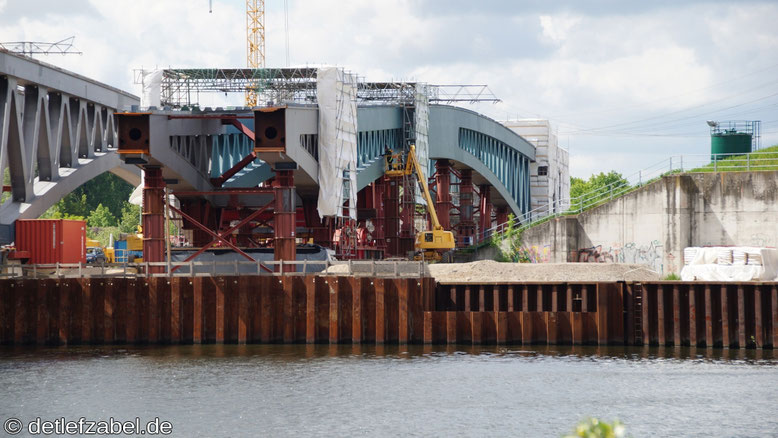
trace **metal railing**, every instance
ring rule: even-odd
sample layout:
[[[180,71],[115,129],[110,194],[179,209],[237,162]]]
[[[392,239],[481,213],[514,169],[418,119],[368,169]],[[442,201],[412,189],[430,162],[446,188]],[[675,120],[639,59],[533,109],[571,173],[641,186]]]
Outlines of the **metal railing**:
[[[257,276],[299,276],[312,275],[343,276],[363,276],[397,278],[409,277],[414,278],[427,276],[426,264],[422,261],[393,261],[371,260],[352,261],[316,260],[290,261],[255,261],[236,261],[178,262],[153,262],[97,264],[72,263],[40,264],[7,264],[1,266],[0,278],[20,279],[25,278],[96,278],[105,277],[118,278],[185,277],[226,275]],[[151,272],[158,270],[164,272]]]
[[[479,245],[488,240],[503,233],[511,227],[525,229],[544,221],[566,214],[576,214],[619,197],[627,193],[653,182],[666,175],[687,172],[738,172],[778,170],[778,152],[768,152],[758,151],[746,154],[739,153],[725,154],[689,154],[672,156],[624,178],[624,180],[607,185],[575,197],[554,201],[536,208],[523,215],[514,217],[508,221],[489,228],[480,234],[480,238],[474,245]]]

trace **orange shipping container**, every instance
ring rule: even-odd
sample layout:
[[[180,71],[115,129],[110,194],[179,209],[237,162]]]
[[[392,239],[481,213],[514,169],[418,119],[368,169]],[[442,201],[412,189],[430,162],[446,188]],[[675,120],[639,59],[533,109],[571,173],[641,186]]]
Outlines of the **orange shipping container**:
[[[34,220],[18,220],[15,225],[16,231],[15,247],[17,251],[28,251],[30,255],[29,263],[36,264],[73,263],[86,263],[86,221],[78,220],[50,219],[36,219]]]

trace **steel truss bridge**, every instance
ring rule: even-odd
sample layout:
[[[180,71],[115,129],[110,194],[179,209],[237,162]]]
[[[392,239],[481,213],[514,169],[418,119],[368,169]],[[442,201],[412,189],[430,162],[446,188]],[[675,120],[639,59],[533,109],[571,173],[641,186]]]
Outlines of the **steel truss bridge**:
[[[137,186],[140,166],[147,169],[147,183],[158,197],[165,186],[180,198],[185,227],[195,228],[195,245],[207,246],[219,240],[237,247],[255,244],[242,232],[265,229],[278,238],[279,214],[286,216],[287,239],[311,229],[317,242],[331,240],[324,222],[314,211],[318,185],[318,107],[310,94],[316,90],[312,72],[289,69],[262,69],[267,92],[296,97],[275,110],[240,108],[232,111],[168,110],[121,112],[138,106],[138,97],[26,57],[0,52],[0,137],[2,169],[8,169],[10,196],[0,208],[0,223],[5,231],[4,242],[13,240],[13,224],[16,219],[37,217],[63,196],[102,172],[111,170]],[[506,219],[509,212],[521,217],[530,208],[529,163],[535,159],[534,146],[501,124],[481,114],[445,103],[497,99],[483,86],[430,86],[428,140],[434,197],[442,221],[468,238]],[[361,82],[358,91],[358,207],[361,217],[372,218],[381,229],[372,236],[388,249],[394,232],[412,243],[412,226],[397,190],[383,177],[385,149],[401,150],[407,146],[408,121],[415,84]],[[285,135],[282,149],[257,149],[257,140],[270,124]],[[245,69],[210,71],[233,74],[229,81],[235,91],[258,77],[243,77]],[[183,92],[181,87],[167,91],[169,97]],[[161,245],[159,236],[148,245]],[[239,236],[237,241],[227,235],[231,233]]]
[[[64,196],[89,180],[106,171],[111,171],[134,185],[140,184],[140,172],[137,167],[124,164],[116,153],[117,138],[113,114],[117,111],[140,103],[138,97],[93,80],[36,60],[0,49],[0,168],[4,177],[3,183],[4,201],[0,207],[0,243],[13,242],[14,224],[17,219],[36,218]]]

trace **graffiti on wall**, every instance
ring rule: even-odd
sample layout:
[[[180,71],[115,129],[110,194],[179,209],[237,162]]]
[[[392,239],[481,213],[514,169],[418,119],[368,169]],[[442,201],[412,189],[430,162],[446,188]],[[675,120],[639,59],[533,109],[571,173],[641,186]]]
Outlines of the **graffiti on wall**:
[[[545,245],[532,245],[532,246],[523,248],[523,254],[528,262],[533,263],[549,263],[551,254],[551,246],[547,244]]]
[[[623,244],[615,243],[609,246],[604,245],[600,245],[579,249],[573,258],[576,262],[595,263],[622,263],[647,265],[653,270],[662,273],[663,245],[657,240],[655,240],[645,245],[639,245],[633,242]]]

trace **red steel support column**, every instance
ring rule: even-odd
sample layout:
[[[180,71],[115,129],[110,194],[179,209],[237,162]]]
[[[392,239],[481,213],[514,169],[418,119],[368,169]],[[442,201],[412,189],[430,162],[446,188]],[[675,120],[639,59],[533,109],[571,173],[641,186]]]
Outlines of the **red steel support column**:
[[[508,220],[508,207],[506,206],[500,206],[496,208],[496,225],[500,225],[505,224]]]
[[[296,225],[296,208],[293,170],[276,170],[276,177],[273,185],[275,193],[274,226],[274,257],[276,261],[296,261],[295,229]],[[296,269],[293,265],[284,266],[284,272],[293,271]]]
[[[147,262],[165,262],[164,198],[164,190],[165,184],[162,175],[161,167],[146,167],[144,171],[143,206],[142,208],[143,244],[143,259]],[[159,273],[164,272],[165,268],[161,266],[149,268],[151,273]]]
[[[399,190],[400,180],[396,179],[385,179],[384,203],[385,221],[385,237],[387,249],[387,254],[391,256],[396,256],[400,255],[400,241],[399,237],[400,233],[399,194]]]
[[[373,221],[375,229],[373,236],[377,248],[384,250],[386,249],[386,232],[385,227],[386,223],[385,210],[384,206],[385,202],[386,182],[384,178],[380,178],[374,182],[374,188],[373,193],[374,197],[373,202],[375,207],[376,215]]]
[[[441,226],[446,230],[450,230],[450,211],[452,207],[450,187],[450,162],[447,160],[437,160],[435,165],[436,167],[436,187],[437,187],[435,208]]]
[[[415,197],[417,181],[415,175],[411,175],[404,178],[403,189],[401,196],[401,207],[400,215],[401,219],[400,230],[400,255],[404,256],[408,252],[414,250],[415,234],[415,225],[414,225],[416,201]]]
[[[467,246],[475,243],[473,237],[475,234],[475,224],[473,220],[473,197],[472,170],[468,169],[461,170],[460,193],[460,221],[458,225],[457,246]]]
[[[303,205],[303,209],[306,225],[306,227],[312,228],[314,243],[328,248],[332,248],[332,237],[328,226],[319,216],[317,208],[317,198],[306,197],[302,199]]]
[[[486,236],[486,232],[491,226],[492,220],[491,216],[492,212],[492,207],[490,193],[491,185],[480,185],[479,188],[480,193],[479,214],[479,233],[480,239],[484,239]]]

